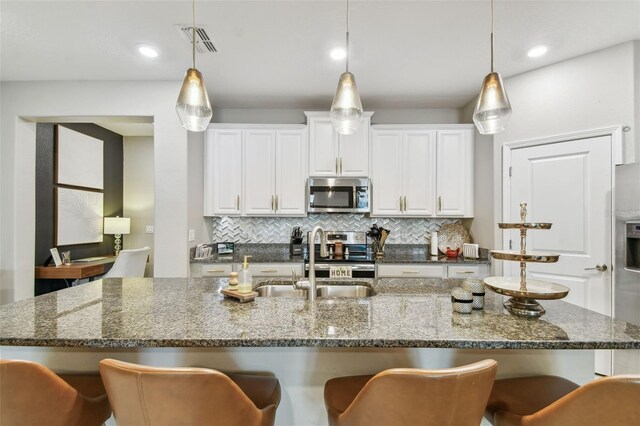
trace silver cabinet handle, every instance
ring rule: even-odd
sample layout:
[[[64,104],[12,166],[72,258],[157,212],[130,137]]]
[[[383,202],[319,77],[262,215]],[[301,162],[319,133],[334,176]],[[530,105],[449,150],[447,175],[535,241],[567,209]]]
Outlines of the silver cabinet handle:
[[[340,157],[339,162],[339,172],[341,176],[343,171],[342,162],[342,157]]]
[[[339,172],[338,171],[338,157],[336,157],[335,160],[335,168],[336,176]]]
[[[603,264],[604,265],[599,265],[599,264],[594,267],[590,268],[584,268],[584,270],[596,270],[600,272],[604,272],[608,270],[607,265]]]
[[[278,195],[275,195],[275,210],[277,211],[279,207],[278,206]]]
[[[438,209],[441,213],[442,209],[442,197],[440,196],[438,196]]]
[[[236,204],[237,209],[239,212],[240,208],[240,195],[237,195]]]
[[[275,199],[273,194],[271,197],[271,207],[272,211],[275,211]]]

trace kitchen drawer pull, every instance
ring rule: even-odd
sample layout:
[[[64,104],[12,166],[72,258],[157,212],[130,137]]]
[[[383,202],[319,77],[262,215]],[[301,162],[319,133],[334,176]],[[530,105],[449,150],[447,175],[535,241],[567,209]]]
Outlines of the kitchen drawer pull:
[[[420,272],[418,271],[402,271],[403,274],[417,274]]]
[[[459,271],[457,272],[455,273],[457,274],[472,274],[476,271]]]
[[[226,271],[223,269],[209,269],[211,270],[207,270],[206,272],[211,273],[221,273]]]
[[[266,270],[262,270],[259,272],[266,273],[276,273],[279,271],[275,269],[264,269]]]

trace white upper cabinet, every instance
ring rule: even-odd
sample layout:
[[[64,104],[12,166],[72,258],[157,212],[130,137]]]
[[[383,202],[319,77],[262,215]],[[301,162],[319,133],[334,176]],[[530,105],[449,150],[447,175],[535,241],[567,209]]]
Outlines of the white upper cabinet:
[[[313,177],[334,177],[338,176],[351,177],[365,177],[369,175],[369,131],[372,112],[365,112],[358,132],[352,135],[341,135],[335,132],[332,126],[330,117],[328,112],[306,112],[309,128],[309,175]]]
[[[434,216],[435,170],[433,166],[435,160],[435,144],[436,132],[431,130],[422,131],[418,130],[406,131],[396,129],[382,130],[372,130],[371,148],[372,152],[372,160],[371,164],[372,174],[371,178],[373,190],[372,216]]]
[[[461,125],[438,126],[434,125],[372,125],[371,152],[372,216],[423,217],[473,217],[473,126]]]
[[[242,175],[242,131],[235,129],[213,129],[206,132],[204,152],[205,161],[204,174],[204,216],[241,215]]]
[[[218,124],[210,126],[207,136],[205,150],[205,216],[237,215],[256,216],[306,216],[305,196],[306,190],[308,147],[306,125],[234,125]]]
[[[474,189],[474,162],[473,129],[438,130],[437,151],[437,162],[436,166],[437,174],[436,182],[437,194],[437,216],[450,217],[473,217]]]

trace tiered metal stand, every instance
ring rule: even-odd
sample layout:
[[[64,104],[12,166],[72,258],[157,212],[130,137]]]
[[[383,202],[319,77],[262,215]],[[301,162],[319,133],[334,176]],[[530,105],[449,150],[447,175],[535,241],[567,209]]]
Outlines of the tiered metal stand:
[[[487,287],[497,293],[512,297],[502,305],[511,313],[515,315],[530,317],[541,317],[546,311],[536,300],[543,300],[560,299],[567,296],[570,288],[554,283],[537,280],[527,280],[526,273],[527,262],[554,263],[558,261],[559,255],[552,253],[534,252],[526,253],[526,235],[528,230],[547,230],[551,228],[551,223],[526,223],[527,203],[520,203],[521,223],[498,223],[499,229],[520,229],[520,251],[509,251],[493,250],[491,253],[494,259],[520,262],[520,278],[504,277],[489,277],[484,280]]]

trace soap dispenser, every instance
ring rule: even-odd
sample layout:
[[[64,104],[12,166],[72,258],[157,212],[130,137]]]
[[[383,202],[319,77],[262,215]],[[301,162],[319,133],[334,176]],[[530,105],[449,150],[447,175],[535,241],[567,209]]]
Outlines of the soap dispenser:
[[[244,261],[242,266],[242,270],[238,273],[238,293],[250,293],[252,290],[252,274],[249,268],[248,258],[253,257],[249,255],[244,255]]]

